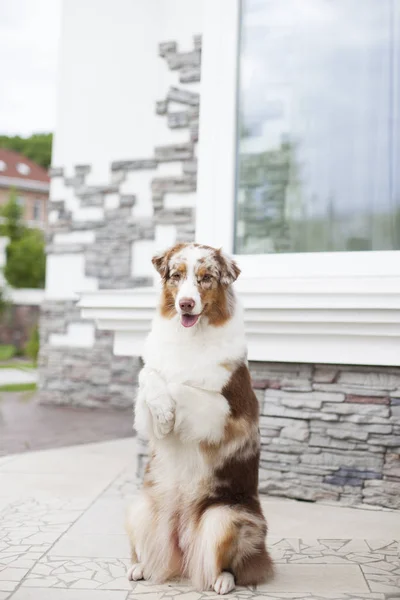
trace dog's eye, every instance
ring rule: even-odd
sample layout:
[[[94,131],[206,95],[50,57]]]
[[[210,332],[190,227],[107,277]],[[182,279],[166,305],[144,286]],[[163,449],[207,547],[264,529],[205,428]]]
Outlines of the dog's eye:
[[[177,273],[172,274],[170,278],[174,281],[179,281],[181,276],[179,272],[175,272]]]
[[[204,275],[201,281],[204,282],[210,282],[212,280],[212,276],[208,274]]]

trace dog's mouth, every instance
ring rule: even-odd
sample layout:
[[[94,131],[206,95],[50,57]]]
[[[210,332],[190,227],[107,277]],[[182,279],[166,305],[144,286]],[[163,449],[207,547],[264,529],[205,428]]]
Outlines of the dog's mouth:
[[[200,314],[181,314],[181,324],[186,328],[192,327],[196,324],[200,317]]]

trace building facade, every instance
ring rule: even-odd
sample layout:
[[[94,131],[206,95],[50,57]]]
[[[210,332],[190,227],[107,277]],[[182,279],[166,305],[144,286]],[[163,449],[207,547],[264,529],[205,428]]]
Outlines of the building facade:
[[[0,148],[0,206],[7,203],[9,199],[11,190],[15,190],[18,204],[21,206],[23,219],[30,226],[45,229],[47,220],[48,201],[50,185],[50,179],[47,170],[20,154],[16,152],[2,148]]]
[[[273,0],[201,0],[95,1],[77,7],[77,0],[64,3],[58,121],[54,145],[50,207],[46,297],[42,312],[40,369],[42,401],[87,406],[132,406],[143,343],[157,300],[157,282],[150,260],[153,253],[178,241],[196,240],[222,247],[235,254],[243,273],[236,286],[244,302],[250,364],[261,413],[261,488],[264,492],[312,500],[328,499],[400,507],[397,491],[400,484],[400,193],[397,169],[399,142],[397,57],[399,16],[394,1],[367,2],[362,18],[354,24],[354,3],[328,4],[319,0],[283,3]],[[141,471],[146,447],[138,460]]]

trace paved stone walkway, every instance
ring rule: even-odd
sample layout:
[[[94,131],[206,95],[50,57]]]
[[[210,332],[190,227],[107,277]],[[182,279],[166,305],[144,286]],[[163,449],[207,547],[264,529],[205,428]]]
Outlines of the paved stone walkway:
[[[38,379],[38,374],[36,369],[26,369],[4,368],[0,368],[0,385],[20,384],[24,384],[37,383]]]
[[[37,395],[32,392],[0,392],[0,456],[7,454],[49,448],[61,447],[78,444],[94,442],[132,436],[132,426],[133,418],[131,409],[127,410],[76,409],[72,407],[45,406],[37,404]]]
[[[137,487],[133,474],[135,459],[135,441],[130,439],[0,457],[0,600],[184,600],[217,599],[214,592],[199,594],[184,582],[161,585],[128,582],[124,573],[129,562],[129,550],[123,526],[126,505],[136,493]],[[237,590],[228,597],[239,600],[400,600],[400,512],[386,510],[368,510],[267,498],[263,504],[270,526],[269,547],[277,565],[277,574],[274,581],[255,590],[244,588]]]

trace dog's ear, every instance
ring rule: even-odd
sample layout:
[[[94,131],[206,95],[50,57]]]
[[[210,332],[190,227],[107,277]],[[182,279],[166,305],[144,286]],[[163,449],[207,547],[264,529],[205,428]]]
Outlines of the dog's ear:
[[[160,275],[163,280],[166,280],[168,275],[168,251],[164,251],[154,255],[152,259],[152,263],[155,268]]]
[[[231,285],[237,279],[241,272],[238,266],[234,260],[230,257],[223,253],[221,249],[218,249],[219,258],[220,258],[219,262],[221,266],[221,271],[220,280],[222,285],[227,286]]]

